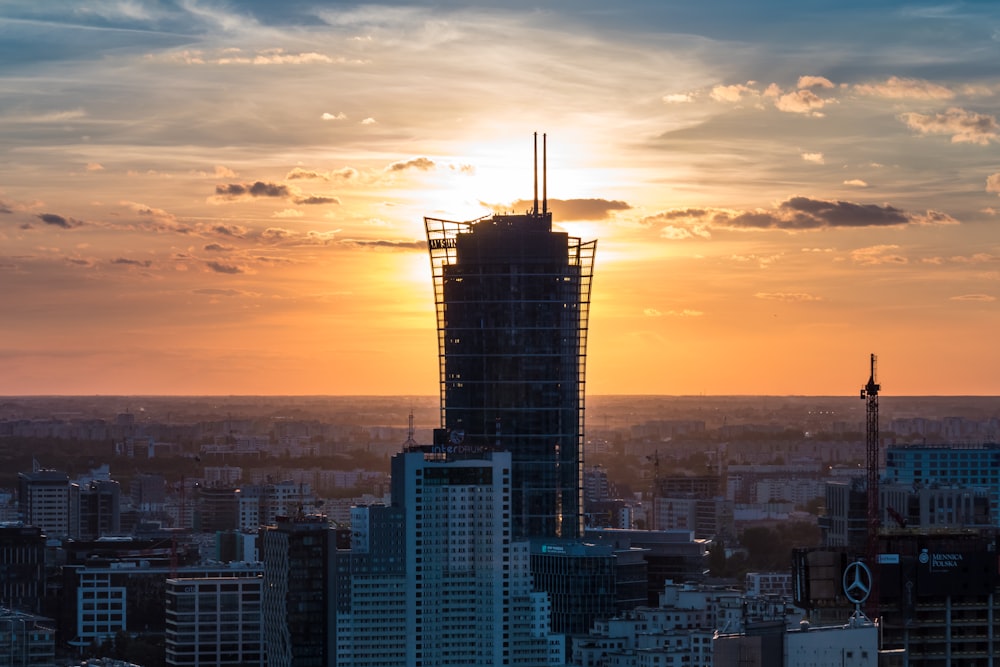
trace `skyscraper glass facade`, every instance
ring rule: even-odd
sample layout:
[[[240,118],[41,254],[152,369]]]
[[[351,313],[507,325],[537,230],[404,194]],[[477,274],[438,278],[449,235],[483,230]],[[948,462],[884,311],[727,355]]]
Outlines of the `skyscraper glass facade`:
[[[488,447],[512,452],[512,518],[516,537],[578,537],[582,531],[583,504],[582,495],[585,370],[588,312],[596,241],[583,242],[563,232],[553,231],[551,213],[534,211],[519,215],[494,215],[463,223],[425,217],[434,284],[439,352],[441,420],[451,446]]]

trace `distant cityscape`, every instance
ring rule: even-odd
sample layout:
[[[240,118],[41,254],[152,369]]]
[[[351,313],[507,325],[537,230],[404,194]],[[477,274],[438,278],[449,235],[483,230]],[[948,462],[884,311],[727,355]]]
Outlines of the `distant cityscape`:
[[[447,665],[549,667],[988,665],[1000,654],[1000,599],[996,532],[1000,522],[1000,403],[993,397],[883,397],[879,414],[874,355],[867,389],[840,397],[585,396],[590,287],[597,244],[553,229],[543,181],[539,198],[536,137],[535,194],[531,210],[462,222],[425,218],[436,308],[439,397],[10,397],[0,400],[0,664],[287,667],[434,667]]]
[[[182,630],[167,603],[194,585],[198,597],[219,596],[232,579],[241,602],[238,660],[265,665],[261,538],[268,530],[320,530],[332,540],[323,558],[350,551],[359,520],[371,529],[372,517],[361,517],[360,508],[392,507],[390,459],[410,443],[432,442],[437,412],[433,397],[7,397],[0,402],[0,450],[7,461],[0,499],[6,575],[0,581],[7,616],[46,640],[34,664],[68,664],[71,659],[118,656],[151,664],[181,664]],[[794,596],[790,546],[801,547],[798,574],[820,589],[815,562],[825,547],[844,554],[864,551],[864,517],[857,510],[864,458],[864,404],[853,397],[588,397],[588,434],[584,448],[584,543],[612,554],[609,577],[620,591],[577,617],[549,601],[550,629],[559,628],[559,665],[595,664],[610,652],[644,654],[638,637],[653,630],[673,639],[668,654],[689,659],[685,664],[724,664],[710,648],[717,631],[729,634],[766,621],[795,626],[803,618],[833,622],[850,611],[828,580],[818,607],[807,611]],[[1000,448],[994,448],[998,403],[993,397],[887,397],[885,401],[884,526],[894,526],[893,541],[921,528],[992,535],[997,523]],[[778,527],[801,526],[802,544],[777,539]],[[199,658],[196,664],[231,664],[219,655]],[[644,563],[621,564],[637,551]],[[115,645],[125,635],[133,639],[129,649]],[[627,568],[633,568],[631,592],[625,584]],[[683,621],[666,623],[666,608]],[[723,566],[718,566],[717,548],[725,548]]]

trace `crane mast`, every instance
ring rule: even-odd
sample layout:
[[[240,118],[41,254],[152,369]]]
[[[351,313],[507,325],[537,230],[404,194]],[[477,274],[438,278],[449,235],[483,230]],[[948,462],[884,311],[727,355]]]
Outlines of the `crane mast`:
[[[878,600],[876,587],[878,579],[876,563],[878,556],[878,537],[880,525],[879,500],[879,431],[878,398],[880,386],[877,382],[876,355],[871,353],[870,362],[870,376],[866,385],[860,389],[860,398],[866,401],[866,462],[867,484],[867,543],[866,553],[868,564],[873,574],[872,589],[869,598],[869,605],[877,611]]]

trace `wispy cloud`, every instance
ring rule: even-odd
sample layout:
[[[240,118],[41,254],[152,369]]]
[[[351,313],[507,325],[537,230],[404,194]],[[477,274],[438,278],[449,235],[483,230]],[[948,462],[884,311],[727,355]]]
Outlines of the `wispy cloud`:
[[[251,51],[238,48],[229,48],[212,50],[202,49],[185,49],[164,54],[160,56],[149,56],[150,59],[160,59],[195,66],[216,65],[229,66],[240,65],[263,66],[298,65],[359,64],[364,62],[340,56],[332,56],[314,51],[306,52],[289,52],[279,47]]]
[[[418,157],[408,160],[395,162],[386,167],[386,171],[393,172],[399,172],[414,169],[422,171],[427,171],[435,168],[435,162],[425,157]]]
[[[137,260],[129,258],[119,257],[111,260],[111,264],[120,265],[132,266],[146,268],[150,267],[152,264],[152,260]]]
[[[894,244],[882,244],[853,250],[850,254],[852,260],[858,264],[869,265],[880,265],[884,264],[897,265],[907,264],[909,259],[898,253],[899,246]]]
[[[296,204],[305,205],[314,205],[337,204],[341,203],[339,198],[333,196],[329,196],[309,195],[311,196],[299,197],[294,200]]]
[[[782,254],[762,255],[754,253],[752,254],[734,254],[730,256],[731,260],[744,264],[756,264],[761,268],[766,268],[770,266],[781,258]]]
[[[141,203],[126,200],[122,200],[120,204],[142,217],[147,217],[170,221],[176,220],[176,216],[162,209],[152,207]]]
[[[987,145],[992,141],[996,141],[1000,129],[995,116],[968,111],[960,108],[950,108],[946,112],[929,115],[914,112],[904,113],[900,117],[909,128],[925,135],[937,134],[950,135],[952,143],[972,143],[982,145]]]
[[[812,114],[818,114],[819,110],[829,104],[837,102],[835,100],[821,97],[809,89],[801,89],[780,95],[775,102],[775,106],[778,110],[791,113]]]
[[[989,175],[986,180],[986,184],[985,188],[986,192],[991,192],[1000,193],[1000,172]]]
[[[950,297],[951,300],[956,301],[981,302],[992,302],[996,301],[996,296],[985,294],[964,294]]]
[[[58,227],[64,229],[72,229],[84,225],[84,222],[75,219],[62,216],[57,214],[47,213],[42,213],[37,215],[37,218],[46,224]]]
[[[253,183],[232,183],[224,185],[217,185],[215,189],[216,196],[222,199],[233,200],[244,198],[269,197],[289,197],[291,193],[287,185],[257,181]]]
[[[787,302],[802,302],[819,301],[823,298],[808,293],[796,292],[756,292],[753,297],[760,299]]]
[[[232,275],[245,273],[244,269],[236,265],[229,264],[213,261],[209,261],[204,264],[212,271],[218,273]]]
[[[215,224],[209,228],[208,232],[226,237],[242,238],[246,236],[249,230],[245,226],[233,224]]]
[[[687,209],[663,212],[643,219],[643,223],[649,225],[661,224],[665,221],[681,221],[718,228],[753,230],[775,230],[794,231],[827,229],[840,227],[849,228],[897,226],[911,222],[911,216],[898,208],[888,205],[868,204],[840,201],[821,200],[805,197],[794,197],[783,202],[777,208],[740,211],[709,209]]]
[[[755,96],[759,95],[759,91],[753,87],[754,82],[751,81],[746,84],[717,85],[712,88],[710,95],[713,100],[724,102],[739,102],[748,96]]]
[[[691,309],[661,311],[658,309],[650,307],[643,309],[645,317],[679,317],[683,318],[688,317],[700,317],[704,315],[703,311]]]
[[[920,79],[907,78],[892,76],[884,82],[857,84],[853,86],[853,90],[857,93],[893,99],[946,100],[955,98],[955,93],[950,89],[944,86]]]
[[[813,88],[832,89],[836,87],[835,84],[825,77],[819,76],[801,76],[798,81],[798,88],[803,89]]]
[[[555,219],[571,221],[598,220],[608,219],[613,212],[631,210],[631,205],[623,201],[594,198],[590,199],[563,199],[549,198],[547,201],[549,210],[553,213]],[[533,201],[525,200],[517,200],[511,205],[514,211],[529,210],[533,205]],[[494,207],[495,210],[503,210],[507,207]]]

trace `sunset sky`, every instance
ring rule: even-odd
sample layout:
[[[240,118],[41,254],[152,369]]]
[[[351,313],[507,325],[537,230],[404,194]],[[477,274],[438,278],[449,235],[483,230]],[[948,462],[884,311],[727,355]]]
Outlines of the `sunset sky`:
[[[523,210],[532,196],[532,132],[548,134],[548,193],[557,228],[586,240],[598,239],[587,364],[589,394],[856,394],[868,377],[868,354],[878,353],[883,395],[1000,394],[1000,5],[994,2],[571,0],[543,3],[398,2],[386,5],[312,0],[6,1],[0,14],[0,394],[436,394],[438,381],[434,309],[423,216],[466,221],[496,211]]]

